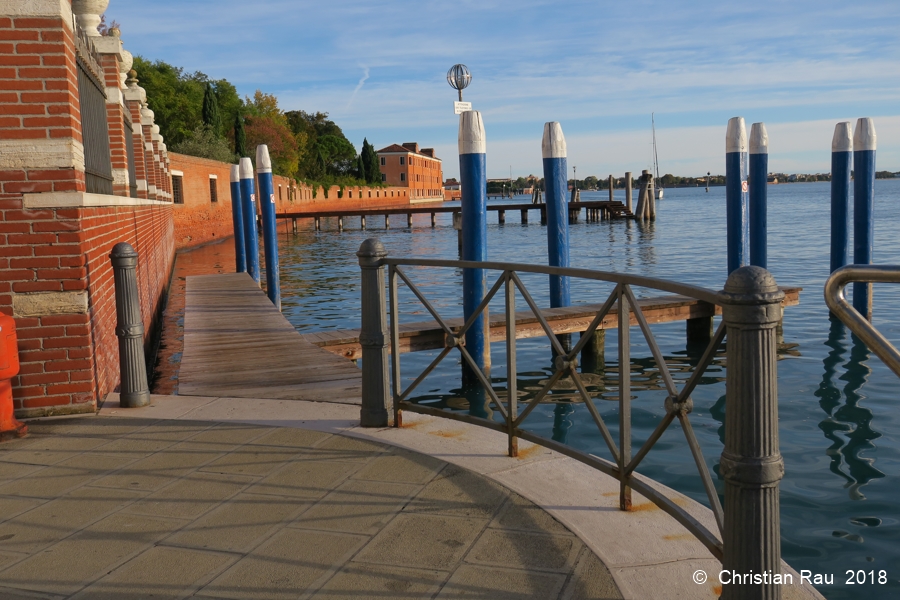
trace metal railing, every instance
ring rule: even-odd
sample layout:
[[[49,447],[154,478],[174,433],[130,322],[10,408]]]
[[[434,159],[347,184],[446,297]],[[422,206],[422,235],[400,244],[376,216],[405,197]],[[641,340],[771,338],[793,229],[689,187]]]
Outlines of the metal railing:
[[[848,265],[833,272],[826,282],[824,289],[825,301],[831,312],[839,319],[883,361],[896,375],[900,378],[900,352],[861,314],[844,298],[843,288],[850,283],[900,283],[900,265]]]
[[[493,262],[389,258],[379,240],[365,240],[357,254],[362,272],[362,327],[361,331],[363,391],[361,425],[374,426],[400,425],[403,410],[471,423],[507,434],[509,456],[516,456],[518,438],[547,447],[599,470],[620,482],[619,506],[623,511],[631,509],[631,493],[634,489],[678,521],[723,562],[723,568],[740,572],[781,572],[778,487],[784,468],[778,448],[776,326],[781,320],[783,295],[768,272],[758,267],[744,267],[732,273],[722,292],[654,278],[582,269]],[[678,389],[632,288],[649,288],[690,297],[723,307],[723,319],[686,384]],[[650,483],[634,476],[638,467],[675,418],[680,422],[718,527],[714,532]],[[565,276],[615,284],[576,345],[567,351],[560,342],[518,274],[522,273]],[[609,461],[522,429],[527,418],[563,376],[571,378],[613,460]],[[728,511],[724,512],[689,417],[693,403],[691,396],[728,333],[727,353],[725,446],[720,462]],[[473,268],[500,273],[488,293],[462,327],[452,328],[403,270],[407,267]],[[453,349],[468,363],[502,420],[495,421],[409,402],[410,395]],[[579,374],[576,357],[615,305],[617,309],[618,351],[618,442],[614,439]],[[631,439],[630,330],[634,323],[640,328],[665,383],[664,417],[637,453],[632,453]],[[388,365],[388,334],[391,348],[400,348],[398,284],[403,282],[445,333],[445,348],[405,390],[401,387],[400,352],[393,352]],[[523,298],[544,331],[554,351],[553,374],[524,406],[518,405],[516,347],[516,291]],[[505,403],[465,347],[464,336],[503,288],[507,354]],[[765,598],[780,598],[780,590],[768,587]],[[388,331],[385,282],[389,291],[390,326]],[[726,589],[723,598],[735,597]]]

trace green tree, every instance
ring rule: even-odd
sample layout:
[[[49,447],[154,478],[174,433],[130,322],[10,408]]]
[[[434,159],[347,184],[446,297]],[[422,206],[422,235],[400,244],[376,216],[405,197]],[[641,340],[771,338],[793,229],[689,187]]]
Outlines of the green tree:
[[[376,152],[373,146],[364,138],[363,146],[361,154],[365,168],[366,183],[381,183],[381,174],[379,160]]]
[[[236,158],[225,140],[214,133],[208,125],[199,125],[181,141],[173,145],[171,149],[175,152],[227,163],[234,163]]]
[[[288,126],[273,116],[248,116],[246,120],[245,132],[248,147],[255,150],[258,145],[267,144],[273,167],[273,172],[288,177],[296,177],[298,152],[294,136]]]
[[[234,141],[234,146],[235,152],[239,158],[249,156],[246,149],[246,135],[244,127],[244,121],[241,115],[239,114],[235,116],[233,133]]]
[[[366,180],[365,169],[365,165],[363,161],[362,154],[358,154],[357,158],[356,177],[364,182]]]
[[[155,122],[159,125],[161,133],[170,147],[192,135],[198,126],[204,123],[203,116],[204,95],[208,83],[212,86],[223,123],[231,123],[236,115],[241,112],[243,104],[233,85],[226,80],[212,80],[202,72],[185,73],[183,69],[161,61],[151,61],[141,56],[135,56],[133,67],[138,75],[139,85],[146,90],[148,105],[155,114]]]
[[[214,89],[211,83],[207,81],[204,93],[202,108],[202,117],[203,123],[209,127],[215,135],[220,136],[222,132],[222,122],[217,99]]]

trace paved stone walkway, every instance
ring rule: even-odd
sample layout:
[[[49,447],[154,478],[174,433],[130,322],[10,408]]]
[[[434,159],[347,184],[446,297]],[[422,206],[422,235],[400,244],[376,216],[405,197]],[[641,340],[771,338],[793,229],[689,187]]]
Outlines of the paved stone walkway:
[[[622,598],[606,567],[577,537],[537,506],[482,476],[428,456],[377,443],[319,431],[226,423],[103,417],[30,422],[30,437],[0,445],[0,598],[87,598],[91,599],[182,598],[370,598],[599,599]]]

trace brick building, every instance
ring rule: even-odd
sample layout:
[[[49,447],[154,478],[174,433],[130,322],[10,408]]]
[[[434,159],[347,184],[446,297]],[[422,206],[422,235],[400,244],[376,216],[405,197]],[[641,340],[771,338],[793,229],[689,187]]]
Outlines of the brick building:
[[[418,143],[413,142],[400,145],[394,144],[377,151],[382,175],[382,180],[391,186],[409,187],[410,203],[437,201],[443,200],[443,177],[441,160],[435,157],[433,148],[420,149]]]

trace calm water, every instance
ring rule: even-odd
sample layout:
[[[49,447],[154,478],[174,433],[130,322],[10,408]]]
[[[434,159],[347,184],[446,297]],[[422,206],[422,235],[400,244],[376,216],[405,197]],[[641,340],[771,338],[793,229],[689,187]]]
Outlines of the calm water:
[[[783,557],[795,568],[834,575],[835,585],[819,588],[829,598],[896,598],[900,592],[900,407],[897,378],[839,325],[830,323],[822,292],[829,265],[829,183],[769,186],[769,266],[780,285],[802,285],[801,305],[786,309],[779,365],[780,434],[787,473],[781,485]],[[394,218],[393,229],[384,230],[381,218],[370,218],[368,232],[360,231],[357,219],[345,219],[345,232],[337,233],[336,221],[323,220],[323,232],[312,232],[310,223],[301,223],[301,233],[280,235],[284,315],[302,332],[359,326],[359,272],[355,252],[366,237],[380,237],[391,256],[457,258],[456,237],[448,216],[439,216],[438,227],[431,230],[428,215],[414,217],[413,229],[405,228],[405,218]],[[656,276],[721,290],[726,275],[724,187],[705,193],[703,188],[666,190],[666,198],[658,203],[658,220],[649,226],[627,221],[573,224],[570,231],[572,266]],[[563,386],[525,422],[529,429],[609,459],[609,454],[587,412],[568,389]],[[664,414],[664,393],[657,383],[658,371],[638,328],[632,328],[634,445],[642,443]],[[673,424],[638,470],[707,504],[705,496],[680,428]],[[724,411],[724,373],[719,360],[710,367],[695,394],[691,420],[710,468],[715,471],[722,446]],[[489,213],[489,259],[546,264],[546,230],[532,212],[530,225],[519,224],[518,212],[511,212],[505,225],[496,224],[496,213]],[[900,180],[876,181],[876,262],[900,264],[900,214]],[[461,316],[461,273],[455,270],[408,269],[410,276],[443,315]],[[458,391],[460,366],[453,353],[416,391],[418,401],[460,410],[468,409],[468,400]],[[680,388],[703,349],[685,347],[683,322],[652,326]],[[541,340],[519,340],[518,387],[529,397],[549,375],[549,345]],[[607,366],[585,376],[612,431],[617,427],[616,395],[615,332],[607,332]],[[881,285],[874,288],[874,323],[889,339],[900,339],[900,286]],[[578,280],[571,282],[574,303],[603,302],[612,287]],[[887,585],[845,586],[847,569],[887,570]],[[409,384],[437,353],[425,352],[403,356],[404,387]],[[405,289],[401,289],[401,321],[423,321],[431,317]],[[504,345],[493,345],[493,377],[498,389],[505,387]],[[547,278],[538,276],[522,278],[539,304],[547,306]],[[607,198],[605,192],[583,195],[583,200]],[[655,295],[652,290],[635,289],[639,295]],[[491,308],[502,312],[502,297]],[[489,286],[497,276],[488,274]]]

